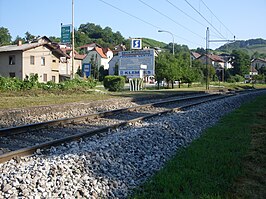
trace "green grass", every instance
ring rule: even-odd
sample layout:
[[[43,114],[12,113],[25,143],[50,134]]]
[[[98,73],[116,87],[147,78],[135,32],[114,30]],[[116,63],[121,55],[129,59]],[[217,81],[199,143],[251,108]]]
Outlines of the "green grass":
[[[131,198],[154,198],[158,199],[163,198],[167,199],[176,198],[263,198],[266,194],[265,189],[266,175],[266,160],[265,156],[266,148],[265,134],[266,114],[266,94],[251,103],[245,104],[239,109],[221,119],[219,123],[213,127],[206,130],[202,137],[194,142],[187,148],[180,150],[173,159],[168,162],[163,169],[156,174],[146,183],[135,191],[135,195]]]

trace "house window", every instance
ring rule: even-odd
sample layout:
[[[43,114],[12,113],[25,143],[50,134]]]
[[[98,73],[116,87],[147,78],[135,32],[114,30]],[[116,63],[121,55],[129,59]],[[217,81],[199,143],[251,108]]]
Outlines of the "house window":
[[[52,60],[53,63],[56,63],[56,60]]]
[[[41,57],[41,66],[45,66],[45,57]]]
[[[47,82],[47,74],[43,74],[43,81],[46,82]]]
[[[15,65],[15,55],[11,55],[10,57],[9,55],[9,65]]]
[[[56,81],[56,77],[54,76],[52,76],[52,82],[55,82]]]
[[[35,57],[34,56],[30,56],[30,64],[33,65],[35,64]]]
[[[16,77],[14,72],[10,72],[9,75],[10,78],[12,78]]]

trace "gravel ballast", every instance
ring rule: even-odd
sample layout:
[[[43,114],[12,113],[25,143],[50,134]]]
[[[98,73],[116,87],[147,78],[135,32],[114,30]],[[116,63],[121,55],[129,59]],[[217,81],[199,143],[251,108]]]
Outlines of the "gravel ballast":
[[[164,165],[166,161],[172,157],[180,147],[185,147],[195,139],[199,138],[204,129],[215,124],[222,116],[237,108],[243,103],[254,98],[255,94],[251,94],[241,96],[241,95],[228,98],[194,107],[188,110],[159,116],[148,120],[128,125],[128,126],[114,130],[101,136],[96,136],[77,142],[73,142],[43,151],[39,151],[33,156],[15,160],[0,164],[0,198],[80,198],[125,198],[130,194],[132,189],[140,185]]]

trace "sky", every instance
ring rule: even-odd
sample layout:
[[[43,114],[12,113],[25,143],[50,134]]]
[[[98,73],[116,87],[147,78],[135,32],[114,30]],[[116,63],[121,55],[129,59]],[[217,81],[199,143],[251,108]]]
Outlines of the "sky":
[[[266,25],[265,20],[266,0],[225,0],[221,1],[215,0],[92,0],[74,0],[74,26],[77,30],[81,24],[92,23],[99,25],[103,28],[107,26],[111,28],[114,32],[119,31],[126,38],[149,38],[168,43],[172,42],[174,36],[174,42],[181,45],[186,45],[191,49],[199,47],[206,48],[206,30],[209,26],[210,34],[210,48],[214,49],[226,43],[227,40],[233,40],[235,35],[236,40],[243,40],[261,38],[266,39]],[[13,40],[18,36],[23,37],[27,31],[34,35],[60,37],[60,28],[61,24],[72,24],[72,0],[0,0],[0,27],[8,28]],[[163,30],[169,32],[158,32],[158,30]]]

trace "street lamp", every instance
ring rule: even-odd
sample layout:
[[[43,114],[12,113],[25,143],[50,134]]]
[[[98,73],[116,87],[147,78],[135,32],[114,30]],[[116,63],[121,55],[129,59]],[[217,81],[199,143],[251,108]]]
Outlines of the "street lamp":
[[[172,35],[173,43],[173,50],[172,48],[173,52],[173,56],[174,54],[174,37],[173,33],[169,32],[171,31],[162,30],[158,30],[158,32],[164,32],[168,33]]]

